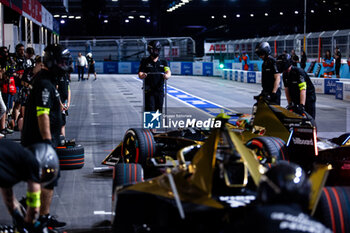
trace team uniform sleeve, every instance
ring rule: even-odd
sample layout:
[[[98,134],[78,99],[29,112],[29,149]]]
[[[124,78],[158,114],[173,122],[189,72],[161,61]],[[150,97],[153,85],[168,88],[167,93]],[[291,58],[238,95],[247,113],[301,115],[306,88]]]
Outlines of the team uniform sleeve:
[[[53,99],[55,95],[54,92],[55,91],[51,89],[53,88],[49,86],[48,83],[42,82],[40,86],[38,87],[35,101],[37,116],[38,117],[44,114],[50,115],[50,110],[53,105]]]
[[[278,70],[276,62],[274,59],[269,60],[271,61],[270,65],[271,67],[271,71],[274,75],[275,74],[279,73]]]
[[[163,60],[164,70],[164,72],[170,71],[170,67],[168,66],[168,62],[165,60]]]
[[[306,78],[305,76],[306,74],[302,72],[298,72],[298,78],[297,82],[299,87],[300,92],[302,90],[306,90],[307,86],[306,82]]]
[[[147,59],[143,58],[140,63],[139,70],[138,72],[146,72],[146,60]]]

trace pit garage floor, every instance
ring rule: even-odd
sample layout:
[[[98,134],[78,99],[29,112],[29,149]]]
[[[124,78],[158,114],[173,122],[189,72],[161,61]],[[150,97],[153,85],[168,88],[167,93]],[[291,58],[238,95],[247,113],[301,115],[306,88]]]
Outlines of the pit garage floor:
[[[98,75],[96,82],[92,79],[78,82],[76,75],[72,75],[71,89],[72,93],[71,105],[66,130],[67,139],[74,139],[85,147],[85,165],[81,170],[62,171],[58,187],[55,191],[50,213],[57,216],[59,220],[67,222],[66,232],[98,232],[107,231],[105,226],[111,219],[111,206],[112,180],[110,175],[93,172],[95,167],[102,167],[101,162],[121,141],[126,130],[133,127],[141,127],[142,89],[142,82],[136,78],[136,75]],[[261,90],[260,85],[234,82],[215,77],[179,76],[174,76],[168,81],[169,91],[174,94],[168,96],[168,109],[182,109],[183,113],[190,112],[194,114],[204,114],[193,107],[209,100],[211,104],[225,107],[238,112],[251,113],[251,108],[254,103],[253,96],[259,94]],[[319,135],[328,138],[340,135],[343,132],[350,132],[350,106],[348,102],[335,100],[334,96],[317,94],[317,114],[316,118],[318,127]],[[0,201],[0,224],[11,224],[11,219],[2,201]],[[18,198],[25,195],[25,183],[15,185],[15,193]],[[184,94],[202,100],[198,101],[187,102],[180,98]],[[19,142],[20,134],[16,132],[8,137]],[[282,107],[287,105],[285,95],[282,95]],[[180,93],[179,98],[175,93]]]

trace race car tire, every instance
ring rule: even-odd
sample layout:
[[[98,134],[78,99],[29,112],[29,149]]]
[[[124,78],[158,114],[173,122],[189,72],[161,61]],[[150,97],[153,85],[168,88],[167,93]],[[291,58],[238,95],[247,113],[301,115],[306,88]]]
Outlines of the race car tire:
[[[262,137],[253,138],[246,143],[246,146],[251,149],[256,151],[258,157],[260,161],[264,164],[265,164],[265,160],[267,161],[266,165],[270,166],[273,161],[277,162],[283,160],[288,160],[287,156],[287,152],[285,143],[282,139],[275,137],[264,137],[266,136]]]
[[[118,186],[123,186],[132,184],[140,182],[142,182],[144,177],[143,174],[143,169],[141,165],[142,164],[128,163],[119,163],[115,165],[113,175],[113,190]]]
[[[156,144],[152,132],[148,129],[137,129],[133,128],[128,130],[125,134],[123,141],[122,150],[122,155],[126,162],[135,163],[139,163],[145,165],[148,158],[152,158],[156,152]]]
[[[76,146],[71,146],[65,147],[67,146],[61,146],[56,148],[56,152],[58,156],[60,163],[60,169],[63,170],[79,169],[83,167],[84,165],[84,147],[81,145],[74,145]]]
[[[324,187],[323,191],[316,210],[314,217],[321,222],[335,233],[343,233],[350,232],[350,186],[335,186],[333,187]]]

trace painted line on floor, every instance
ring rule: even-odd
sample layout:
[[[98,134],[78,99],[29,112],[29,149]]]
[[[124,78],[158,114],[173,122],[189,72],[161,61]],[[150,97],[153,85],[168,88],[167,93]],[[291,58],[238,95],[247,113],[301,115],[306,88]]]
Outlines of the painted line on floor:
[[[112,212],[100,211],[94,211],[94,215],[112,215]]]
[[[191,107],[195,108],[200,111],[207,114],[208,115],[214,117],[221,113],[222,111],[229,115],[233,115],[238,112],[220,105],[213,102],[197,96],[189,93],[178,88],[176,88],[170,85],[167,85],[167,95]],[[234,124],[238,117],[231,117],[230,121],[229,122]],[[141,82],[143,81],[135,77],[134,78],[139,81]]]

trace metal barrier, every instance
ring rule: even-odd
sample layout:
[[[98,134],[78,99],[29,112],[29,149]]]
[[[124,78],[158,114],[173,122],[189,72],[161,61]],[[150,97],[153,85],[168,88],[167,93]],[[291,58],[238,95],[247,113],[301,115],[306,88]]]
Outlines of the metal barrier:
[[[342,55],[343,63],[350,55],[350,29],[345,30],[328,31],[318,32],[314,32],[306,34],[302,34],[284,35],[258,38],[235,40],[206,43],[206,47],[210,47],[210,45],[214,45],[213,48],[221,48],[206,52],[206,56],[210,56],[214,59],[222,58],[227,59],[233,59],[236,53],[240,54],[244,51],[254,60],[258,60],[258,57],[255,55],[254,50],[257,44],[263,41],[269,42],[272,50],[272,55],[277,54],[282,54],[285,50],[289,53],[293,48],[299,56],[301,51],[305,49],[308,59],[320,61],[320,58],[324,56],[326,50],[330,50],[332,55],[336,46],[339,48]]]
[[[195,54],[195,41],[189,37],[170,37],[168,38],[126,38],[104,39],[80,40],[64,40],[60,42],[71,50],[73,57],[77,57],[78,51],[85,55],[89,52],[93,52],[93,56],[96,61],[140,61],[142,57],[147,57],[147,43],[152,40],[156,40],[160,41],[163,47],[161,51],[160,57],[168,60],[169,61],[193,61]]]

